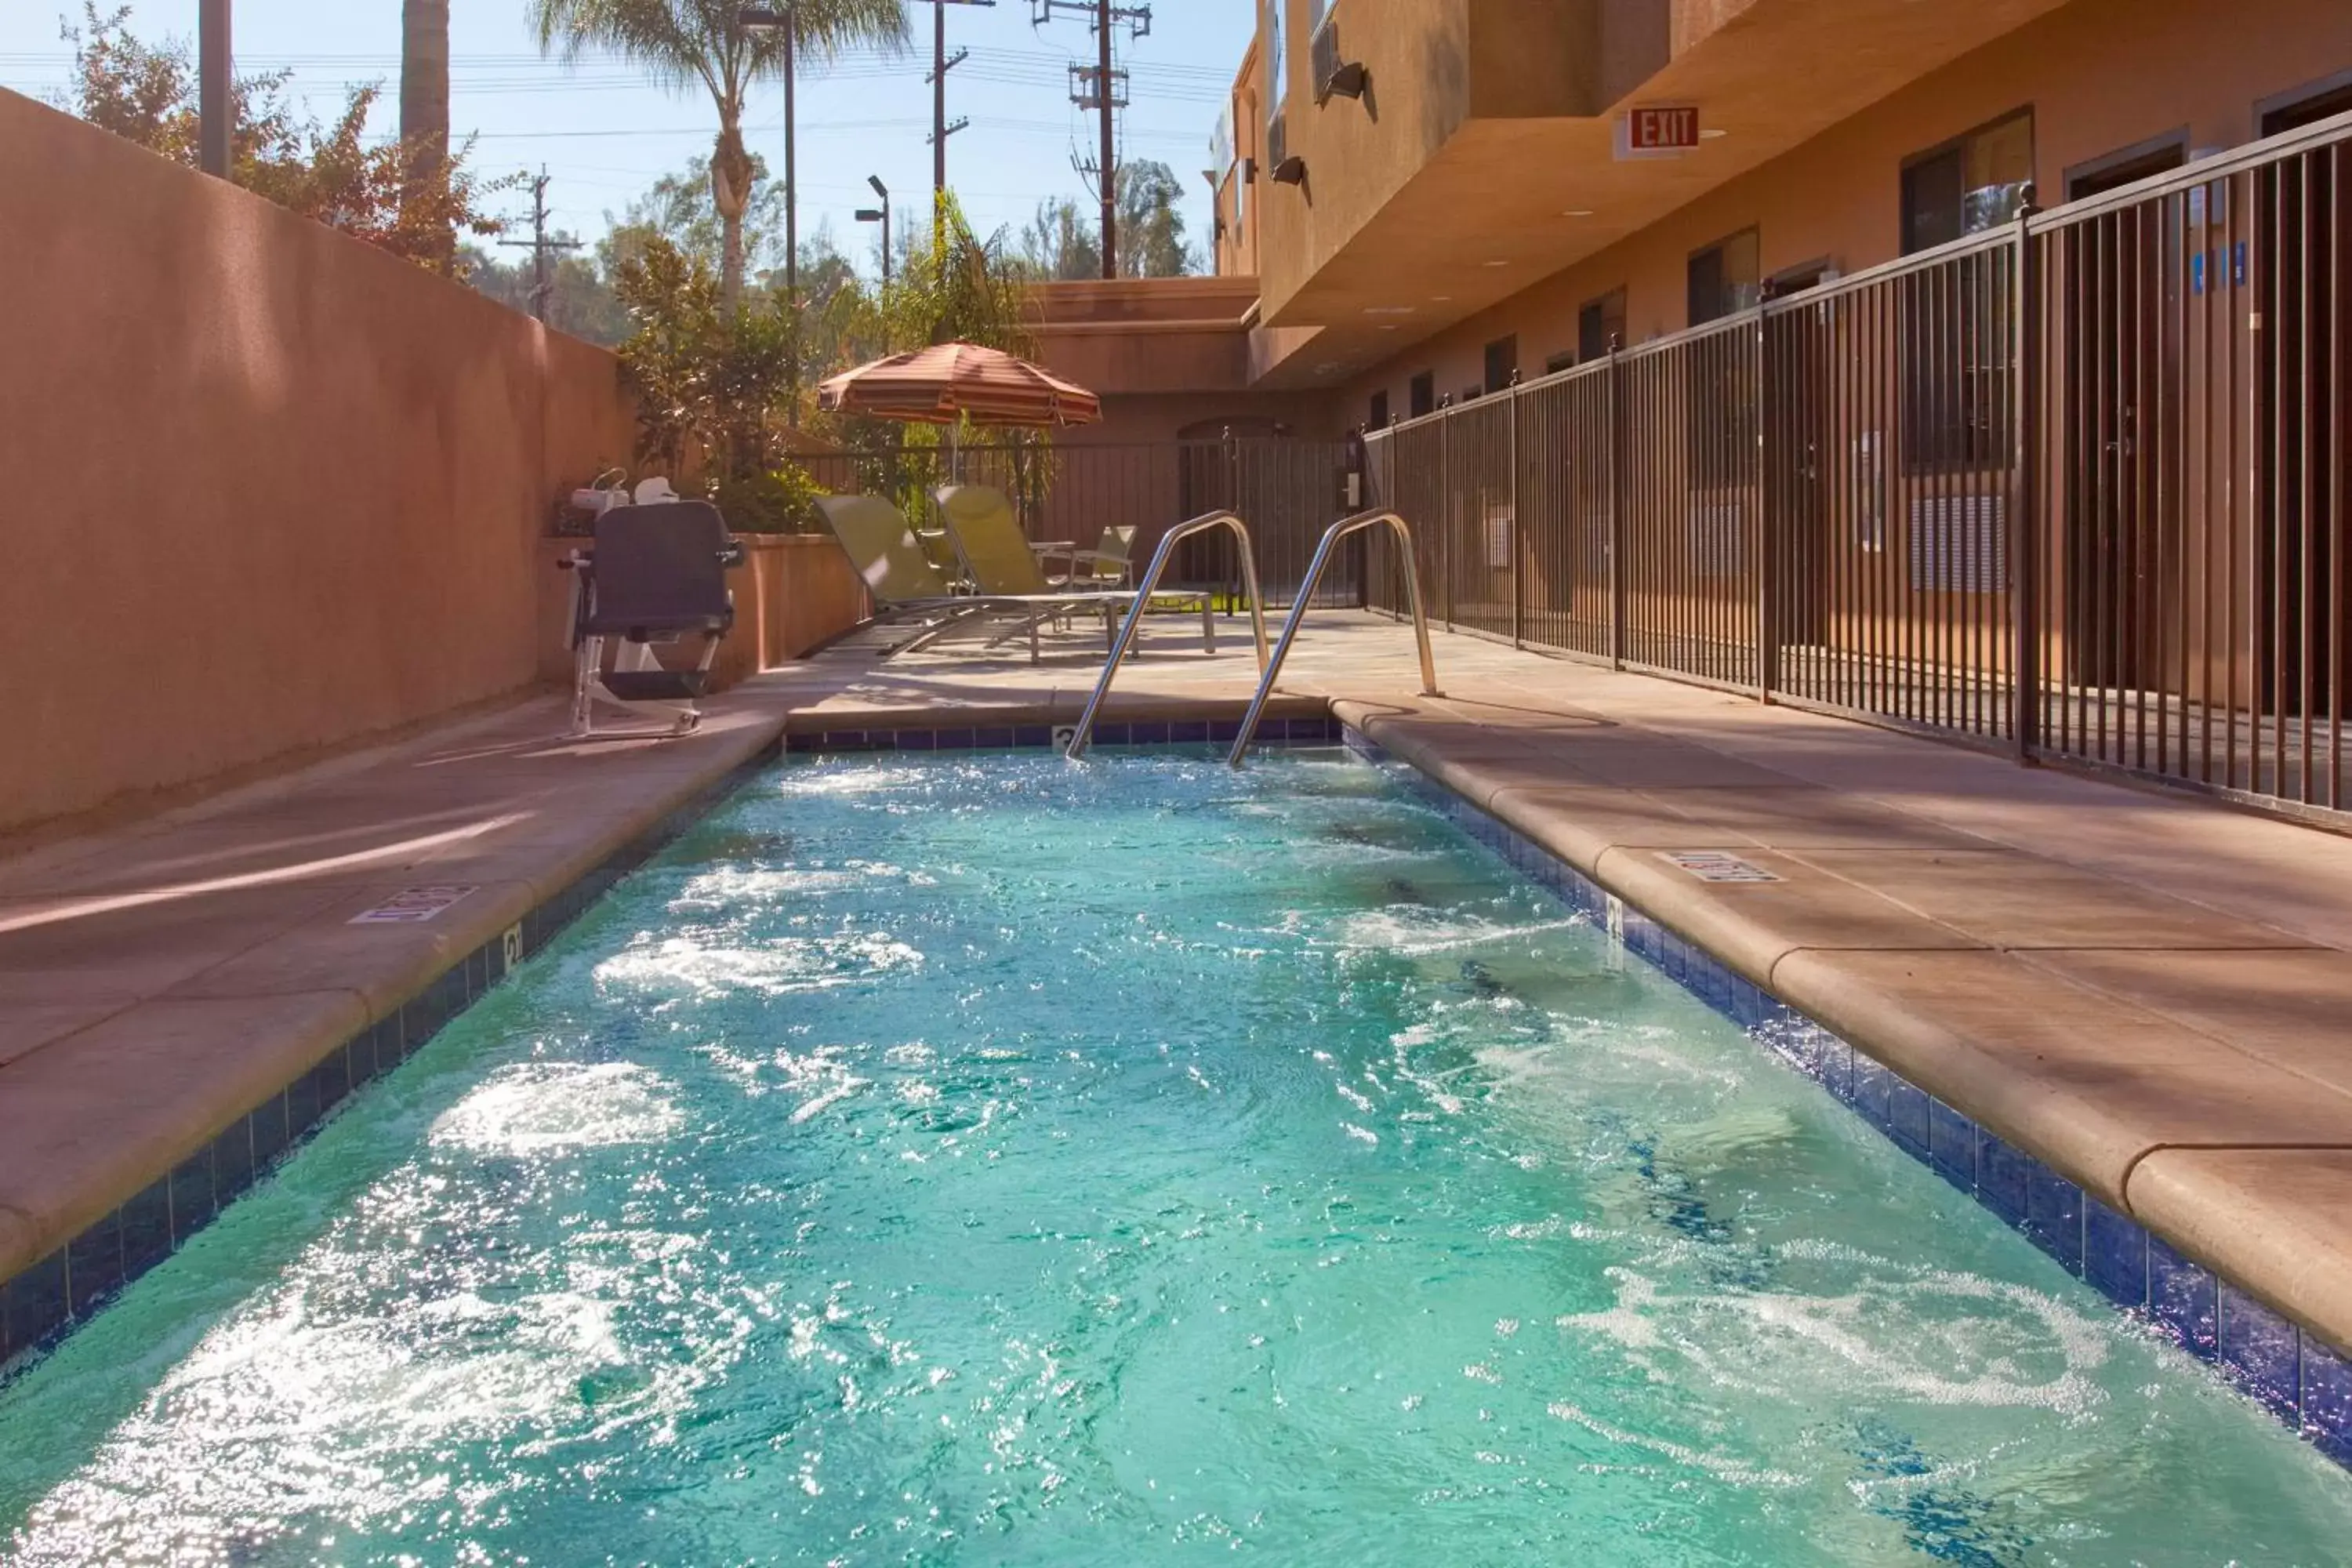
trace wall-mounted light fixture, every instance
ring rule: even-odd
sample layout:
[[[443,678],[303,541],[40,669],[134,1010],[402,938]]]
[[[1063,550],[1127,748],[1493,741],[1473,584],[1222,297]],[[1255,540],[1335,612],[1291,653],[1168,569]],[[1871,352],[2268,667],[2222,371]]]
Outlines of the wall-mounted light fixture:
[[[1304,185],[1307,176],[1307,165],[1303,156],[1292,155],[1284,159],[1269,171],[1270,176],[1276,183],[1295,185]]]
[[[1318,107],[1335,96],[1356,100],[1361,100],[1369,84],[1368,68],[1362,62],[1348,62],[1339,66],[1319,87],[1318,96]]]
[[[1360,100],[1369,83],[1368,68],[1361,63],[1342,60],[1335,14],[1325,15],[1311,37],[1310,55],[1317,106],[1323,107],[1333,95]]]

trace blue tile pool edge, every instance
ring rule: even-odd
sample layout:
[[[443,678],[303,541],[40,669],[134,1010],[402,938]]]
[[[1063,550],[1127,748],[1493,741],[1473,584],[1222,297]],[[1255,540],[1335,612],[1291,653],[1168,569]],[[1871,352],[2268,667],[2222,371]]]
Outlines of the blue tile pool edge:
[[[362,1089],[405,1060],[623,879],[782,754],[772,743],[709,782],[516,922],[455,962],[409,998],[333,1048],[308,1070],[236,1118],[200,1151],[57,1248],[0,1282],[0,1384],[15,1376],[191,1237],[294,1152]]]
[[[2127,1314],[2217,1370],[2336,1464],[2352,1469],[2352,1357],[2180,1253],[2159,1237],[1737,973],[1705,950],[1622,900],[1548,849],[1349,727],[1343,743],[1450,820],[1517,874],[1601,926],[1609,936],[1731,1021],[1780,1061],[1816,1081],[1893,1143],[1998,1216]]]
[[[1059,725],[910,727],[786,735],[720,775],[511,926],[461,958],[389,1014],[352,1036],[300,1076],[239,1116],[200,1151],[67,1242],[0,1282],[0,1384],[12,1378],[195,1234],[301,1145],[360,1089],[405,1060],[618,883],[782,755],[886,751],[926,752],[1051,746]],[[1229,744],[1240,732],[1237,720],[1101,723],[1094,738],[1101,745]],[[1258,740],[1269,743],[1337,745],[1343,732],[1337,719],[1324,716],[1265,721]]]

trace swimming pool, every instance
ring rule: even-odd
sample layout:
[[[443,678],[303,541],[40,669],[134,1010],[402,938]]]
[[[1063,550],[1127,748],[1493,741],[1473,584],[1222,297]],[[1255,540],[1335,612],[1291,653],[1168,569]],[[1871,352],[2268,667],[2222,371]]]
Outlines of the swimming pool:
[[[1106,754],[1081,769],[1039,755],[843,758],[773,769],[687,836],[0,1396],[0,1525],[14,1562],[1156,1563],[1241,1551],[1273,1563],[2330,1563],[2352,1523],[2352,1481],[1723,1022],[1345,752],[1278,754],[1246,773],[1171,752]]]

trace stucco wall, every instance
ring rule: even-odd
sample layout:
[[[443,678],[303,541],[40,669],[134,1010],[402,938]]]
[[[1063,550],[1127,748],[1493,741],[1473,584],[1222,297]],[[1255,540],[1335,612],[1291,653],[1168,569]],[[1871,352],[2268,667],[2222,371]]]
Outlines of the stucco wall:
[[[1523,374],[1538,374],[1548,355],[1576,347],[1576,312],[1583,302],[1622,286],[1628,290],[1627,342],[1636,344],[1685,325],[1685,262],[1692,252],[1752,225],[1759,228],[1764,275],[1823,258],[1848,273],[1898,254],[1901,167],[1905,158],[2021,107],[2033,109],[2036,176],[2045,205],[2063,200],[2068,168],[2152,137],[2184,130],[2192,152],[2229,147],[2254,138],[2256,101],[2352,66],[2352,7],[2338,0],[2264,0],[2259,25],[2242,25],[2229,0],[2074,0],[2072,4],[1898,90],[1871,108],[1748,174],[1732,181],[1620,243],[1351,380],[1345,401],[1350,421],[1362,420],[1370,393],[1384,388],[1401,415],[1412,375],[1431,369],[1441,395],[1479,381],[1485,343],[1516,333]]]
[[[530,683],[539,661],[535,542],[559,493],[631,453],[632,426],[611,355],[546,330],[467,289],[17,96],[0,90],[0,470],[8,490],[0,549],[0,633],[9,652],[12,743],[0,751],[0,830],[184,785],[418,721]]]

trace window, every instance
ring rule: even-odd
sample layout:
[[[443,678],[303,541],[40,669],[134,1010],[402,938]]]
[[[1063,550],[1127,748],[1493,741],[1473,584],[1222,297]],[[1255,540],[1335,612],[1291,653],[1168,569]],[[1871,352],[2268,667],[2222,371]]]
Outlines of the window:
[[[2033,174],[2033,121],[2031,110],[2023,110],[1906,160],[1901,177],[1902,248],[1906,255],[2012,221],[2021,208]]]
[[[1579,310],[1577,358],[1585,363],[1606,355],[1613,346],[1622,347],[1625,334],[1626,294],[1622,287],[1584,304]]]
[[[2257,107],[2261,136],[2267,137],[2281,134],[2352,110],[2352,73],[2346,73],[2298,89],[2283,100],[2267,100]]]
[[[2081,200],[2180,167],[2187,158],[2187,132],[2181,131],[2081,163],[2066,171],[2065,191],[2068,201]]]
[[[1484,390],[1489,394],[1505,391],[1517,380],[1518,366],[1517,336],[1513,334],[1488,343],[1484,350]]]
[[[1686,283],[1689,324],[1695,326],[1752,308],[1760,301],[1760,247],[1758,230],[1750,227],[1692,255],[1687,264]]]
[[[1417,417],[1433,413],[1435,407],[1433,372],[1423,372],[1412,377],[1409,383],[1408,395],[1409,416]]]
[[[1286,75],[1283,10],[1286,0],[1263,0],[1261,34],[1265,56],[1265,72],[1267,85],[1265,156],[1269,166],[1280,164],[1287,154],[1284,117]]]
[[[1571,368],[1578,363],[1578,354],[1572,351],[1561,351],[1547,357],[1544,363],[1544,374],[1549,376]]]
[[[1390,398],[1387,390],[1383,389],[1371,394],[1370,402],[1367,428],[1375,431],[1385,428],[1391,423]]]
[[[1778,271],[1765,281],[1762,296],[1767,300],[1779,300],[1814,288],[1836,279],[1840,275],[1833,261],[1827,258],[1821,258]]]

